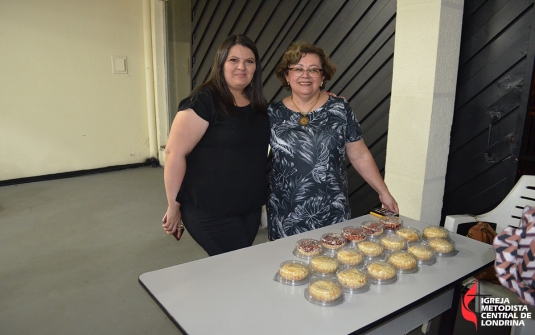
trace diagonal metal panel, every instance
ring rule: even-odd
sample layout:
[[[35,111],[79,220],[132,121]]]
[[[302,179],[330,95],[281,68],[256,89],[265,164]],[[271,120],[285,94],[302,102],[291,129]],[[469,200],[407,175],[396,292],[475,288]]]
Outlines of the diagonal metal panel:
[[[192,12],[192,31],[196,31],[196,28],[199,22],[199,20],[206,5],[207,1],[208,0],[196,0],[198,1],[193,0],[191,4]]]
[[[534,54],[533,0],[481,0],[465,2],[455,109],[452,128],[442,216],[466,213],[480,214],[492,209],[505,197],[516,181],[517,163],[519,155],[519,145],[522,137],[533,70]]]
[[[192,14],[194,21],[198,17],[198,21],[196,26],[194,30],[192,30],[192,46],[191,48],[192,56],[196,54],[199,46],[202,45],[202,41],[206,40],[210,40],[211,34],[205,33],[213,16],[219,2],[212,1],[208,1],[202,8],[202,10],[193,9]],[[193,66],[194,70],[197,66]]]
[[[533,0],[522,0],[508,1],[502,6],[504,0],[492,0],[487,2],[479,9],[486,15],[480,19],[479,11],[472,16],[463,28],[463,35],[461,43],[463,47],[460,54],[459,64],[463,64],[476,53],[492,42],[495,37],[501,33],[525,11],[529,9],[533,4]]]
[[[235,24],[230,34],[244,34],[249,36],[249,27],[254,25],[255,20],[254,19],[258,13],[261,9],[261,2],[255,1],[257,2],[245,1],[245,4],[243,5],[243,9],[239,17],[236,18]]]

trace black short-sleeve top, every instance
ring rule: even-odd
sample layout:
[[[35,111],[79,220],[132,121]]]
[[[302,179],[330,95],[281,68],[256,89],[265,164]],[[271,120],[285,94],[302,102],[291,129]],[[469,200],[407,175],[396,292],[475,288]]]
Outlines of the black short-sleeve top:
[[[250,105],[243,107],[234,106],[233,115],[224,115],[215,110],[211,94],[208,89],[204,89],[193,97],[186,98],[180,102],[179,111],[191,108],[198,115],[209,123],[207,130],[199,142],[186,158],[187,167],[183,182],[176,198],[179,203],[189,202],[196,208],[217,216],[226,215],[240,215],[261,207],[266,201],[267,180],[266,173],[267,155],[270,133],[269,121],[266,113],[256,113]]]

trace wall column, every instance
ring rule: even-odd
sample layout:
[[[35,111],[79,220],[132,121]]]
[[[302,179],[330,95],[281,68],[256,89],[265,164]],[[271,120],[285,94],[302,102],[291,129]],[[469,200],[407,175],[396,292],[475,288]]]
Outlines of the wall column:
[[[392,89],[388,131],[387,156],[385,177],[387,185],[399,204],[402,215],[431,224],[438,225],[440,220],[443,198],[456,86],[464,0],[397,0],[397,9],[395,44]]]

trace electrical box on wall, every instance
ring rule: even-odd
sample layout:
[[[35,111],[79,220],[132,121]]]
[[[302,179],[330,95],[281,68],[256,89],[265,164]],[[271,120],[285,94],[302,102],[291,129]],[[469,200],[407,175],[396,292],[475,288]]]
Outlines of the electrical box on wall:
[[[125,56],[111,56],[112,60],[112,73],[115,74],[127,74],[128,72],[127,61],[127,57]]]

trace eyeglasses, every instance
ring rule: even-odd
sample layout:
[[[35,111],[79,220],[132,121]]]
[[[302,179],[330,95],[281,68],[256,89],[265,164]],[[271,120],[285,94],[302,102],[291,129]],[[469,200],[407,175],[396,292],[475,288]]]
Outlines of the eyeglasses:
[[[295,68],[288,68],[294,77],[301,77],[307,71],[311,78],[312,77],[316,78],[320,76],[320,74],[322,74],[323,69],[319,68],[316,68],[306,69],[298,67],[293,67]]]

